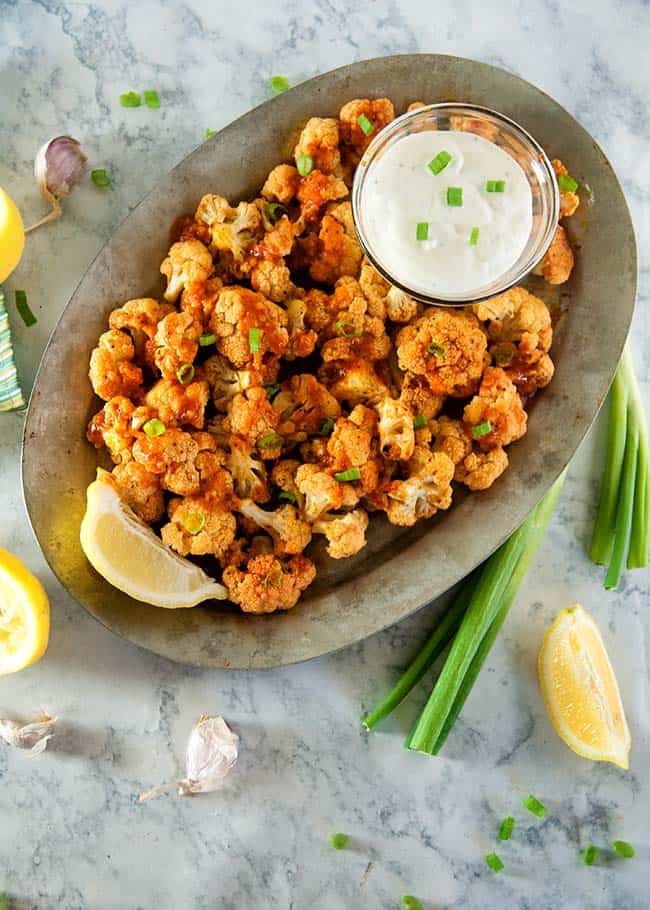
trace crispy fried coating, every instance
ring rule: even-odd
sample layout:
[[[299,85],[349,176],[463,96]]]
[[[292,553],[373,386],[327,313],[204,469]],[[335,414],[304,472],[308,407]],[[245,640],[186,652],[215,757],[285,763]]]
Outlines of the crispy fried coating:
[[[308,251],[306,256],[310,275],[314,281],[333,285],[341,276],[354,276],[358,273],[363,255],[354,230],[350,202],[343,202],[328,210],[321,222],[320,229],[312,250]]]
[[[117,329],[111,329],[101,335],[97,346],[91,354],[89,376],[95,394],[106,401],[116,396],[134,397],[138,395],[142,382],[142,370],[132,362],[135,356],[135,348],[129,335]]]
[[[548,284],[557,285],[567,282],[574,267],[574,255],[565,230],[562,225],[558,225],[553,239],[546,253],[540,263],[534,270],[534,274],[541,275]]]
[[[141,464],[135,461],[127,461],[116,465],[111,475],[117,483],[121,497],[144,522],[151,523],[156,523],[163,517],[165,509],[164,496],[161,488],[159,475],[150,472]]]
[[[206,381],[196,381],[185,384],[180,383],[175,379],[161,379],[150,389],[145,398],[145,403],[157,412],[159,417],[166,426],[183,426],[188,425],[198,429],[203,429],[205,409],[209,398],[209,387]]]
[[[300,176],[297,170],[293,165],[281,164],[275,167],[269,174],[261,190],[261,194],[266,200],[286,205],[296,197],[300,183]]]
[[[367,529],[369,520],[368,515],[363,509],[359,508],[340,515],[326,515],[318,519],[313,526],[314,533],[324,534],[328,542],[326,549],[329,556],[335,559],[348,558],[360,551],[366,544],[365,533]]]
[[[400,392],[400,399],[409,409],[414,418],[422,415],[428,421],[436,417],[442,410],[445,398],[432,392],[425,376],[407,372],[403,377]]]
[[[360,357],[350,357],[343,360],[324,363],[319,370],[319,379],[339,402],[344,402],[353,407],[359,404],[372,404],[381,399],[390,395],[390,389],[376,371],[374,364]]]
[[[502,447],[497,447],[485,452],[472,452],[465,457],[462,462],[457,465],[455,473],[455,479],[464,484],[472,491],[487,490],[501,474],[505,471],[508,465],[508,455]]]
[[[447,455],[455,465],[460,464],[472,450],[471,436],[461,421],[453,419],[443,415],[436,420],[432,427],[434,438],[433,451],[440,451]]]
[[[280,392],[273,398],[273,409],[277,415],[277,430],[283,437],[297,441],[303,441],[309,435],[321,432],[326,421],[338,418],[341,412],[340,405],[334,396],[312,374],[296,374],[281,385]]]
[[[90,420],[87,431],[87,439],[97,448],[106,445],[114,463],[118,464],[131,460],[132,456],[131,452],[134,441],[138,436],[141,428],[147,420],[155,416],[155,412],[151,408],[145,407],[136,407],[130,399],[122,396],[117,396],[107,401],[104,407]]]
[[[195,462],[199,452],[199,446],[191,434],[177,428],[169,428],[161,435],[154,438],[140,433],[133,444],[132,452],[133,458],[150,472],[161,476],[161,487],[180,496],[189,496],[197,494],[200,489],[200,476]]]
[[[278,303],[286,300],[291,294],[294,289],[289,269],[282,260],[276,262],[270,259],[261,259],[253,266],[250,273],[251,284],[254,290],[259,292],[272,301]]]
[[[503,369],[496,367],[487,367],[484,373],[478,393],[466,406],[463,413],[463,420],[467,431],[476,441],[483,451],[507,445],[521,438],[526,433],[527,416],[516,388]]]
[[[245,612],[258,613],[270,613],[279,610],[288,610],[295,606],[302,593],[315,578],[316,570],[312,562],[302,555],[296,555],[288,559],[282,560],[270,554],[261,554],[249,559],[243,570],[233,565],[227,566],[223,573],[223,582],[228,589],[229,599]]]
[[[235,517],[231,510],[208,497],[189,496],[182,499],[176,498],[171,499],[168,508],[170,521],[161,528],[162,541],[182,556],[195,555],[212,555],[219,558],[225,554],[234,540],[237,526]]]
[[[240,369],[251,365],[260,368],[270,356],[271,360],[283,354],[288,344],[287,317],[286,312],[261,294],[239,286],[223,287],[216,302],[215,309],[210,320],[210,329],[217,337],[217,349],[236,367]],[[255,334],[259,333],[259,351],[251,350],[251,330],[255,330]]]

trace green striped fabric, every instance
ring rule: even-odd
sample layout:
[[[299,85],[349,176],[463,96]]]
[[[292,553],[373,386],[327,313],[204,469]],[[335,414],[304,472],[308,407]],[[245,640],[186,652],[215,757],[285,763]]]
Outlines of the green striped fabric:
[[[19,384],[14,358],[11,337],[8,315],[6,311],[4,294],[0,288],[0,411],[9,411],[25,407],[25,400]]]

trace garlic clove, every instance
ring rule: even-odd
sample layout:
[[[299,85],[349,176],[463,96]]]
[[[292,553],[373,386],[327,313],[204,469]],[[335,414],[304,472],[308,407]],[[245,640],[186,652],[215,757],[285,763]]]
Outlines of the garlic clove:
[[[30,723],[24,725],[9,719],[0,719],[0,739],[4,740],[8,745],[29,751],[34,756],[46,750],[49,741],[54,734],[54,727],[58,718],[49,716],[45,714],[41,714]]]
[[[26,230],[26,235],[43,224],[60,217],[62,211],[60,200],[68,196],[80,181],[87,159],[82,150],[78,140],[69,136],[58,136],[47,141],[39,150],[35,159],[34,170],[36,181],[42,196],[53,209],[49,214]]]

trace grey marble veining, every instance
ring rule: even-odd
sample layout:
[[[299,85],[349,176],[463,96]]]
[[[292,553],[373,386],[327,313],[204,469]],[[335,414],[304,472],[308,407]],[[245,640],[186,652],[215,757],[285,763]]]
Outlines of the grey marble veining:
[[[0,747],[0,884],[20,910],[172,908],[181,910],[398,908],[402,893],[418,894],[427,910],[447,908],[602,910],[648,908],[650,730],[648,672],[650,657],[649,573],[634,572],[620,592],[606,592],[584,553],[593,516],[604,427],[597,425],[574,462],[558,509],[535,566],[441,759],[410,754],[400,746],[425,690],[370,736],[360,730],[358,718],[391,681],[431,624],[436,607],[337,655],[285,670],[251,674],[188,670],[139,651],[99,627],[63,592],[49,573],[28,528],[19,490],[18,454],[22,417],[0,414],[0,544],[21,555],[43,580],[53,603],[51,647],[41,664],[0,682],[0,714],[22,717],[41,705],[63,718],[53,749],[37,759]],[[379,54],[428,50],[469,56],[506,67],[550,92],[588,128],[609,155],[623,182],[635,222],[641,256],[640,294],[631,343],[647,401],[650,376],[650,150],[647,100],[650,14],[644,0],[556,3],[546,0],[436,5],[417,0],[313,3],[273,0],[248,6],[215,2],[0,2],[0,178],[30,221],[43,212],[31,175],[33,153],[45,138],[64,131],[80,137],[92,163],[111,171],[115,189],[102,193],[87,183],[67,202],[65,219],[29,239],[28,253],[5,289],[26,288],[40,322],[29,331],[13,318],[17,360],[27,390],[48,335],[84,269],[121,218],[170,166],[202,140],[206,127],[218,128],[267,97],[267,77],[282,72],[294,82],[338,65]],[[542,631],[559,609],[577,600],[586,605],[599,621],[617,671],[634,741],[630,773],[586,762],[567,750],[552,731],[536,686],[535,663]],[[189,727],[201,712],[222,713],[241,735],[241,760],[222,793],[186,800],[168,796],[140,807],[135,800],[142,789],[180,774]],[[602,845],[619,836],[636,845],[637,859],[582,867],[577,850],[588,841]],[[502,816],[513,813],[519,822],[513,841],[499,848],[508,870],[495,878],[483,866]],[[153,87],[161,93],[160,111],[120,109],[119,93]],[[521,809],[521,799],[532,791],[547,803],[550,815],[541,822]],[[351,834],[350,850],[333,852],[326,840],[335,829]]]

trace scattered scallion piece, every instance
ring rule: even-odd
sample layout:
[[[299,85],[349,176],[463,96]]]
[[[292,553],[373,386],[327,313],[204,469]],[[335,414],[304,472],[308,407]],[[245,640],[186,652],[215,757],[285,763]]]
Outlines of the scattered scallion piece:
[[[436,175],[442,172],[452,159],[451,154],[445,150],[441,150],[428,164],[427,166],[432,173]]]
[[[488,193],[491,193],[496,192],[496,181],[494,180],[487,180],[485,188]]]
[[[313,158],[307,154],[303,154],[298,157],[296,164],[298,172],[302,176],[308,176],[313,169],[314,165]]]
[[[9,908],[7,896],[5,893],[1,893],[0,896],[0,910],[9,910]]]
[[[502,861],[498,855],[494,851],[485,857],[486,862],[489,868],[496,874],[500,872],[504,869],[504,865]]]
[[[206,128],[205,133],[205,138],[207,139],[216,134],[217,131],[210,128]]]
[[[411,895],[404,895],[401,899],[403,905],[406,910],[424,910],[423,906],[419,899]]]
[[[147,436],[152,437],[150,438],[161,436],[165,431],[165,426],[163,422],[157,418],[152,418],[143,425],[143,430]]]
[[[625,841],[621,840],[616,840],[612,842],[612,847],[619,856],[626,858],[633,858],[635,855],[635,850],[632,845]]]
[[[91,178],[94,185],[99,188],[106,188],[111,186],[111,180],[107,173],[106,169],[93,169],[91,172]]]
[[[272,202],[266,205],[267,210],[270,220],[274,223],[288,211],[286,207],[280,203]]]
[[[194,513],[188,513],[182,520],[182,524],[187,532],[193,535],[200,533],[203,529],[205,525],[205,515],[201,513],[196,512]]]
[[[427,347],[427,352],[436,356],[444,356],[446,352],[446,346],[437,342],[430,342]]]
[[[34,314],[29,306],[26,293],[24,290],[15,290],[15,305],[26,327],[30,327],[38,322],[37,318]]]
[[[277,433],[273,432],[262,437],[258,440],[257,444],[259,448],[276,448],[284,444],[284,438]]]
[[[335,422],[333,418],[327,417],[323,422],[319,431],[319,435],[324,436],[329,436],[332,432]]]
[[[343,471],[337,472],[334,475],[335,480],[339,482],[345,482],[356,481],[361,478],[361,472],[359,467],[355,466]]]
[[[195,373],[195,369],[193,365],[188,363],[185,363],[180,366],[176,372],[177,379],[182,385],[189,384],[193,380]]]
[[[495,180],[495,187],[494,191],[497,193],[504,193],[505,191],[506,184],[505,180]]]
[[[542,818],[546,816],[547,810],[545,806],[532,794],[523,800],[523,804],[526,809],[537,817]]]
[[[330,843],[333,848],[337,850],[341,850],[346,848],[349,842],[349,835],[339,832],[331,835],[330,839]]]
[[[282,491],[278,497],[279,501],[285,501],[294,504],[298,501],[297,500],[295,494],[289,491]]]
[[[429,226],[429,222],[419,222],[416,226],[416,241],[426,241],[428,238]]]
[[[265,390],[268,398],[271,399],[279,392],[280,387],[278,383],[274,382],[268,382],[263,384],[263,387]]]
[[[499,829],[498,836],[500,840],[505,841],[509,840],[511,837],[514,829],[515,823],[514,817],[510,816],[503,819]]]
[[[269,79],[269,86],[275,94],[280,94],[286,92],[289,88],[289,81],[287,77],[283,76],[274,76]]]
[[[134,91],[130,91],[120,95],[119,99],[122,107],[131,108],[139,107],[141,104],[141,98],[140,94]]]
[[[375,129],[375,124],[363,113],[357,117],[357,122],[365,136],[369,136],[373,133]]]
[[[215,344],[216,340],[216,335],[211,333],[203,333],[199,338],[199,345],[202,347],[207,347]]]
[[[146,106],[152,109],[156,109],[160,108],[160,102],[158,94],[156,90],[144,90],[144,98]]]
[[[261,347],[261,330],[257,327],[250,327],[248,334],[249,352],[255,354],[260,353]]]
[[[591,844],[582,849],[582,853],[583,863],[589,866],[594,865],[597,861],[599,857],[599,852],[598,848]]]
[[[477,245],[480,231],[479,227],[473,227],[470,233],[469,241],[470,245]]]
[[[427,417],[423,414],[419,414],[415,416],[413,423],[414,429],[417,430],[421,429],[427,426]]]
[[[335,322],[335,328],[339,334],[349,338],[355,338],[359,337],[363,334],[362,330],[357,328],[354,324],[343,320],[339,320]]]
[[[558,183],[560,190],[564,191],[573,192],[577,190],[579,185],[577,181],[571,176],[567,174],[561,174],[558,178]]]
[[[480,438],[488,434],[492,431],[492,423],[488,420],[477,425],[472,428],[472,437],[476,439]]]
[[[452,186],[447,188],[447,205],[458,207],[463,205],[463,191],[462,187],[454,187]]]

